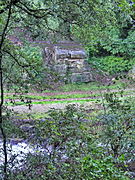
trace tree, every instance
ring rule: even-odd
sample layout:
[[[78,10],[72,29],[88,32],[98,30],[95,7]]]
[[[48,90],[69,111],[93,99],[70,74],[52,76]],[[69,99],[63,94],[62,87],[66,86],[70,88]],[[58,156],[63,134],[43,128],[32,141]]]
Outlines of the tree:
[[[84,44],[86,44],[86,48],[91,56],[113,55],[133,57],[134,55],[134,24],[135,20],[134,15],[134,1],[121,0],[121,1],[114,0],[112,1],[105,1],[100,4],[100,7],[97,3],[96,10],[96,12],[99,17],[94,19],[93,23],[89,24],[90,23],[85,23],[83,27],[81,28],[76,25],[75,25],[73,29],[73,33],[79,38],[77,39],[81,39]],[[100,19],[101,21],[98,20]]]

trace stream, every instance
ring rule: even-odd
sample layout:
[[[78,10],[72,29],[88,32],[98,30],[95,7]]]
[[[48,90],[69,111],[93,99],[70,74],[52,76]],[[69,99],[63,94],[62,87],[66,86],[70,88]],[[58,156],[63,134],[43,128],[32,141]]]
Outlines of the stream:
[[[13,139],[7,143],[7,147],[8,161],[8,167],[11,171],[17,168],[22,169],[26,163],[28,155],[40,155],[42,152],[42,155],[48,155],[48,156],[52,153],[53,149],[53,147],[51,146],[46,146],[44,149],[43,147],[31,144],[24,140],[20,141],[18,141],[14,139]],[[4,164],[4,160],[3,145],[2,140],[0,140],[0,169]],[[134,178],[135,176],[135,172],[131,170],[130,172],[129,170],[130,176],[130,177]],[[4,177],[2,177],[1,169],[0,170],[0,179]],[[64,156],[63,155],[63,159],[65,159],[68,157]],[[104,146],[101,144],[99,144],[99,146]]]
[[[17,142],[16,140],[13,140],[7,143],[8,164],[8,167],[11,168],[19,168],[25,163],[27,155],[31,154],[33,155],[37,155],[41,153],[44,154],[49,155],[51,153],[52,149],[52,147],[50,146],[47,147],[47,149],[43,148],[43,147],[31,144],[26,141]],[[0,165],[1,167],[4,163],[4,159],[3,144],[1,140],[0,141]]]

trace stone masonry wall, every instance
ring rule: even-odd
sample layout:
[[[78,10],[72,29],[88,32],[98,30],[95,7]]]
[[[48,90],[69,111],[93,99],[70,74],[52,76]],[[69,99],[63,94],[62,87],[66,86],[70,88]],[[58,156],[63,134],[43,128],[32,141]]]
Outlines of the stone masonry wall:
[[[80,45],[73,42],[60,42],[59,44],[55,44],[46,46],[44,49],[44,53],[45,65],[49,67],[52,70],[58,73],[63,79],[65,81],[73,83],[78,82],[88,82],[93,81],[93,78],[87,63],[86,58],[87,58],[86,54],[84,50]]]

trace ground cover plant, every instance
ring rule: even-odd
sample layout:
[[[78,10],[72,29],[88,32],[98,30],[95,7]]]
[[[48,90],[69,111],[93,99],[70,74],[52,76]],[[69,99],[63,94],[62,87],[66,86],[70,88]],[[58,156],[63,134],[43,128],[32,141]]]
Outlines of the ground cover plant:
[[[135,107],[134,98],[129,97],[129,98],[124,99],[120,99],[117,95],[112,93],[113,94],[108,94],[106,97],[107,104],[106,105],[107,108],[104,113],[99,118],[103,124],[103,126],[101,138],[103,143],[108,150],[108,153],[113,156],[116,161],[121,167],[134,170],[133,165],[130,167],[129,163],[134,164],[135,159],[134,158],[135,135],[134,133],[135,131]],[[120,162],[122,161],[123,163]]]
[[[39,104],[44,104],[42,105],[46,104],[50,104],[61,103],[79,103],[92,102],[96,102],[94,103],[98,102],[96,103],[101,102],[101,100],[93,99],[83,99],[85,100],[81,99],[83,100],[63,100],[59,101],[61,100],[49,101],[42,101],[34,102],[34,101],[30,103],[20,102],[10,103],[6,103],[6,105],[11,106],[16,106],[25,105],[29,107],[30,105],[32,108],[32,104],[33,105],[36,104],[34,105]]]
[[[92,97],[96,97],[101,95],[100,94],[96,94],[88,93],[85,94],[85,91],[83,94],[83,92],[78,94],[77,92],[73,94],[72,92],[70,95],[70,92],[66,94],[61,94],[63,93],[56,95],[45,95],[47,96],[41,95],[36,94],[38,95],[20,95],[22,96],[18,95],[13,95],[5,96],[5,99],[24,99],[39,100],[44,100],[49,99],[47,100],[51,99],[49,100],[55,100],[55,99],[57,100],[62,99],[77,98],[90,98],[92,94]]]
[[[101,70],[105,73],[107,73],[111,75],[120,75],[120,74],[128,72],[132,68],[135,63],[135,59],[131,58],[133,59],[127,59],[129,58],[125,59],[124,57],[110,56],[106,56],[104,57],[100,57],[98,58],[94,57],[88,60],[89,63],[91,64],[97,69]]]

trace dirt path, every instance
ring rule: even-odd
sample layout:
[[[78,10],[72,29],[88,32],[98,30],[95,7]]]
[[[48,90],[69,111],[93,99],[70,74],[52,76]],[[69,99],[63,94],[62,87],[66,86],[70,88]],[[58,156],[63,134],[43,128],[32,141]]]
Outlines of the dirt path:
[[[23,95],[28,95],[43,96],[49,96],[60,95],[75,94],[87,94],[91,95],[99,93],[115,92],[118,92],[122,90],[114,89],[106,89],[104,90],[97,90],[83,91],[75,91],[61,92],[53,92],[39,93],[23,93]],[[134,91],[135,93],[135,88],[127,88],[123,90],[124,92],[129,91]],[[5,95],[13,95],[13,93],[5,93]],[[21,93],[14,93],[17,95],[21,95]]]
[[[94,94],[99,93],[115,92],[119,92],[121,90],[100,90],[102,91],[96,90],[98,91],[74,91],[66,92],[42,93],[28,93],[27,95],[44,96],[50,96],[59,95],[66,94],[64,95],[71,94],[86,94],[91,95],[87,98],[76,98],[58,99],[54,99],[36,100],[37,99],[33,100],[35,102],[48,101],[52,102],[53,100],[53,103],[47,104],[33,104],[31,108],[31,110],[29,110],[28,106],[24,105],[10,106],[7,108],[14,110],[15,112],[22,113],[41,113],[46,112],[52,108],[59,109],[63,109],[69,104],[76,104],[80,106],[81,104],[82,103],[77,102],[71,103],[64,102],[61,103],[60,101],[65,101],[76,100],[80,101],[79,100],[96,99],[98,99],[102,97],[100,96],[95,97]],[[93,108],[97,109],[101,108],[101,105],[96,103],[97,102],[86,102],[84,103],[85,108]],[[133,94],[135,93],[135,89],[127,89],[123,90],[126,92],[127,91],[129,92],[130,90]],[[6,93],[6,95],[11,95],[14,93]],[[59,101],[60,102],[59,103],[55,103],[55,101]]]
[[[8,107],[8,109],[12,110],[18,113],[43,113],[49,111],[49,110],[54,108],[57,109],[63,109],[69,104],[75,104],[79,106],[81,106],[81,104],[79,103],[55,103],[51,104],[43,104],[45,105],[40,104],[36,104],[32,105],[31,109],[30,111],[28,107],[24,105],[18,106]],[[101,108],[101,105],[97,104],[93,102],[85,102],[84,105],[85,108],[88,109],[97,109]]]

